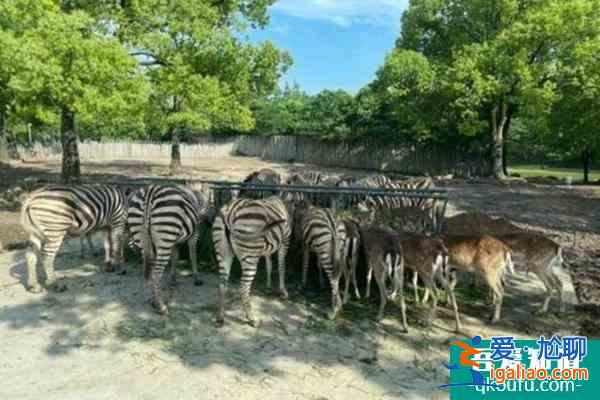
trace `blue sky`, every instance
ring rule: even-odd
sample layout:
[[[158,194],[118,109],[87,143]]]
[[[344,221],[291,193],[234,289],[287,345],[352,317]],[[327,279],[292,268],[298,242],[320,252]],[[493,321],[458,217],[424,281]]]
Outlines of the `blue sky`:
[[[250,40],[255,41],[271,40],[280,48],[289,51],[294,59],[294,65],[281,82],[297,82],[306,92],[315,93],[323,89],[343,89],[354,93],[372,80],[377,69],[383,62],[385,55],[391,50],[400,31],[400,20],[402,12],[407,6],[408,0],[279,0],[270,10],[271,21],[267,29],[250,32]]]

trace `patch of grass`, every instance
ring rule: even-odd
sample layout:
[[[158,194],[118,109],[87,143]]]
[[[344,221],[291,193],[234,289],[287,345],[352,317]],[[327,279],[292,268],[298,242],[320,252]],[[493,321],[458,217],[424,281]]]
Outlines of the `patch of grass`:
[[[571,168],[547,167],[540,165],[534,165],[524,164],[522,165],[516,165],[509,167],[509,174],[518,174],[523,177],[544,177],[553,176],[559,179],[563,180],[570,175],[573,179],[573,181],[583,181],[583,169]],[[589,177],[590,181],[600,180],[600,171],[591,171]]]

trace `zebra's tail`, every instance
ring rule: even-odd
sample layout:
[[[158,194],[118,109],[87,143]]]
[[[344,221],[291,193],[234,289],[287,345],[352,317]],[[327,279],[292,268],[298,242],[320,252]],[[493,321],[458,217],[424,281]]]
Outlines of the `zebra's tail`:
[[[144,206],[145,213],[143,218],[143,222],[141,228],[141,246],[143,257],[143,264],[144,276],[146,281],[150,279],[152,271],[150,260],[154,259],[156,255],[152,239],[151,227],[150,212],[151,204],[146,200]]]
[[[30,195],[23,204],[21,210],[21,224],[23,228],[28,234],[38,236],[36,237],[42,238],[45,236],[42,231],[38,228],[31,218],[30,209],[31,202],[35,196]]]

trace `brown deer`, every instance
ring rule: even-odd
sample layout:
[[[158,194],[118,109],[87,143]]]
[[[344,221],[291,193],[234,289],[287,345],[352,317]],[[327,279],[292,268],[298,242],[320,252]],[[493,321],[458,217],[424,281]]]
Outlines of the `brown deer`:
[[[480,277],[485,281],[492,291],[495,309],[490,323],[496,323],[500,318],[501,311],[504,293],[502,279],[506,271],[514,275],[514,268],[510,249],[501,241],[489,235],[443,235],[442,238],[448,250],[448,263],[447,270],[471,273]],[[456,279],[451,279],[450,288],[453,289],[456,284]]]
[[[458,309],[453,288],[449,283],[447,273],[448,250],[441,239],[417,234],[403,234],[401,242],[404,256],[405,267],[413,271],[413,285],[415,293],[415,299],[418,299],[417,286],[417,280],[419,275],[431,294],[433,302],[430,318],[430,322],[435,316],[438,298],[435,286],[436,281],[440,282],[442,286],[447,292],[454,311],[456,327],[456,332],[460,331],[461,327]]]
[[[385,228],[370,226],[361,226],[360,231],[364,249],[367,258],[368,266],[367,276],[369,285],[371,275],[373,274],[378,285],[380,294],[380,306],[377,318],[378,320],[382,319],[387,300],[394,300],[399,291],[403,330],[408,331],[408,327],[406,317],[406,310],[403,285],[404,277],[404,267],[403,254],[400,235],[393,231]],[[388,280],[393,280],[393,290],[389,290],[386,285]]]
[[[560,308],[561,313],[565,310],[565,305],[563,297],[563,284],[553,270],[554,266],[562,266],[563,261],[562,254],[562,250],[559,244],[548,238],[542,235],[533,233],[513,233],[515,234],[500,235],[496,237],[507,245],[513,253],[517,268],[525,273],[532,272],[542,281],[546,288],[546,297],[540,310],[542,312],[547,312],[554,290],[558,292]]]

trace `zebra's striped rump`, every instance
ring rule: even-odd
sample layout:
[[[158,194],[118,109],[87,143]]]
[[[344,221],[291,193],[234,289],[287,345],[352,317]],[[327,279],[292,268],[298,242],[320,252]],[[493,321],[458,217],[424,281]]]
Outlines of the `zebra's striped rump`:
[[[341,221],[337,221],[335,216],[332,210],[315,207],[310,207],[304,215],[302,219],[303,247],[303,270],[302,283],[304,287],[307,282],[307,275],[310,253],[314,253],[317,257],[319,270],[324,272],[330,282],[332,293],[332,311],[329,317],[334,318],[343,305],[339,295],[339,281],[343,271],[343,267],[341,262],[342,252],[345,246],[343,240],[346,236],[346,227]]]
[[[277,252],[278,258],[279,280],[279,289],[282,297],[287,298],[288,294],[285,285],[285,260],[289,247],[291,232],[291,217],[285,203],[277,197],[270,197],[263,200],[238,199],[231,202],[222,208],[216,218],[213,227],[213,240],[217,259],[219,266],[220,280],[218,301],[217,324],[221,326],[224,322],[224,300],[227,290],[230,271],[234,257],[237,257],[241,264],[242,274],[240,289],[242,303],[248,322],[254,326],[256,322],[252,314],[250,302],[250,290],[256,274],[258,262],[261,257],[266,257],[267,273],[267,286],[270,287],[271,263],[271,255]]]
[[[113,272],[120,264],[122,256],[123,235],[125,229],[127,209],[127,197],[124,191],[115,186],[103,185],[52,185],[34,191],[24,203],[21,212],[21,224],[29,236],[33,252],[28,252],[28,289],[33,292],[41,291],[37,278],[37,262],[41,257],[46,275],[46,284],[60,291],[67,289],[64,283],[57,282],[54,273],[54,259],[65,237],[80,237],[101,230],[105,231],[106,252],[105,259],[107,272]]]
[[[170,278],[174,279],[176,266],[178,258],[178,245],[185,242],[189,245],[190,258],[196,286],[201,284],[197,268],[197,243],[200,225],[204,222],[207,209],[206,201],[201,195],[184,186],[176,185],[150,185],[135,192],[130,201],[128,223],[131,234],[131,243],[142,249],[145,281],[151,285],[153,304],[159,313],[166,314],[168,310],[161,297],[161,283],[165,270],[170,266]]]

